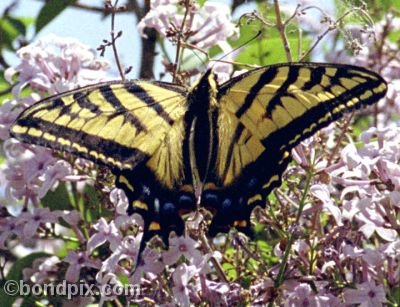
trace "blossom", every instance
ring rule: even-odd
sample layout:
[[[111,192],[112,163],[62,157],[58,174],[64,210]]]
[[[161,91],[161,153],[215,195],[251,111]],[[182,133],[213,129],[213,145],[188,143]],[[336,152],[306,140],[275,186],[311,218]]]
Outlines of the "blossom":
[[[228,6],[221,3],[211,2],[207,2],[200,8],[196,5],[190,7],[186,22],[183,31],[185,33],[190,33],[186,42],[187,44],[195,45],[199,48],[206,49],[216,45],[222,45],[226,44],[226,38],[237,35],[237,30],[231,19],[230,10]],[[144,31],[145,27],[155,28],[160,34],[169,39],[175,40],[177,31],[181,26],[183,21],[184,15],[179,6],[176,5],[176,1],[164,1],[162,2],[152,2],[151,10],[147,14],[138,24],[138,29],[142,36],[145,36]]]
[[[114,206],[117,213],[121,215],[126,215],[129,203],[125,193],[122,189],[116,188],[115,188],[111,190],[110,195],[110,200],[111,202]]]
[[[55,280],[57,278],[57,274],[59,270],[58,264],[60,263],[60,259],[54,255],[50,257],[40,258],[35,259],[32,264],[32,268],[27,268],[23,269],[24,280],[28,280],[33,282],[39,284]]]
[[[161,261],[161,255],[156,249],[145,248],[141,256],[141,261],[136,268],[134,273],[130,280],[132,284],[138,284],[140,281],[140,279],[144,273],[148,275],[151,274],[154,276],[156,276],[162,272],[165,266]]]
[[[89,238],[87,245],[87,249],[88,253],[92,253],[95,248],[107,242],[111,243],[110,244],[110,248],[112,251],[116,250],[122,239],[122,235],[112,220],[109,224],[104,218],[100,218],[96,224],[93,227],[97,232]]]
[[[170,239],[169,250],[163,253],[163,262],[168,265],[174,264],[182,256],[186,256],[184,257],[194,264],[199,264],[204,259],[200,251],[196,249],[198,245],[196,241],[191,238],[187,236],[181,236],[179,237],[174,237]]]
[[[140,247],[141,242],[143,234],[142,233],[136,236],[132,235],[125,236],[118,246],[113,252],[103,263],[101,270],[107,272],[111,272],[122,273],[129,276],[129,272],[126,269],[122,268],[119,264],[121,260],[127,260],[132,262],[136,264],[139,253]]]
[[[97,59],[92,49],[73,38],[59,37],[52,35],[48,35],[18,50],[17,55],[21,59],[21,63],[14,68],[11,68],[6,71],[6,75],[9,80],[16,73],[20,74],[18,75],[19,82],[13,89],[14,96],[18,96],[21,90],[28,85],[37,92],[55,94],[77,87],[78,83],[81,86],[105,79],[105,72],[108,68],[107,62]]]
[[[89,267],[99,269],[101,265],[101,261],[98,259],[90,259],[88,255],[84,252],[69,251],[66,257],[64,257],[63,261],[69,263],[68,268],[66,272],[65,279],[69,282],[74,283],[78,281],[80,274],[80,270],[84,267]]]
[[[32,212],[22,212],[18,218],[18,223],[23,225],[23,234],[25,238],[30,238],[35,235],[37,230],[39,226],[48,223],[57,223],[58,219],[62,214],[62,212],[57,210],[51,212],[49,208],[33,208]]]
[[[211,305],[220,306],[232,306],[236,305],[240,303],[240,297],[241,299],[240,292],[241,288],[239,284],[235,283],[230,283],[218,282],[212,281],[201,277],[203,295]]]
[[[18,222],[19,218],[18,217],[8,216],[9,217],[1,218],[0,221],[0,250],[3,249],[7,249],[6,242],[9,239],[14,237],[21,238],[23,237],[24,229],[24,225]]]
[[[325,305],[329,302],[331,298],[329,296],[321,294],[315,294],[311,289],[310,285],[306,284],[299,284],[294,287],[293,291],[287,292],[287,297],[284,306],[291,307],[302,306],[321,306]]]
[[[172,275],[172,279],[174,284],[173,288],[172,286],[173,298],[176,303],[181,306],[190,306],[190,293],[193,289],[189,283],[192,278],[198,273],[198,268],[194,265],[189,265],[189,266],[182,262],[175,270]]]
[[[356,289],[345,289],[344,294],[345,304],[361,304],[358,306],[365,307],[375,307],[382,306],[386,301],[386,297],[383,285],[375,285],[375,283],[371,281],[368,281],[363,283],[356,286]]]
[[[338,226],[342,225],[342,219],[341,212],[337,205],[335,204],[334,203],[330,196],[329,188],[325,185],[318,184],[310,187],[310,192],[317,198],[322,202],[322,207],[324,211],[327,211],[332,214]]]

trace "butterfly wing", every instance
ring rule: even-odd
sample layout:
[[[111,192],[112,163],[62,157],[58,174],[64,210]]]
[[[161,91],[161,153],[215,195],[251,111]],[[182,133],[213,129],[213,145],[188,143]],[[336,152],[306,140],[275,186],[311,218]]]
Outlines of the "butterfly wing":
[[[255,205],[264,205],[266,197],[272,189],[281,184],[281,176],[290,160],[289,151],[302,141],[341,116],[345,113],[376,102],[385,95],[387,86],[384,80],[377,74],[359,67],[344,65],[309,63],[281,64],[259,68],[248,72],[230,80],[221,86],[218,96],[220,111],[218,122],[219,132],[219,142],[215,172],[218,180],[228,187],[233,186],[229,193],[236,193],[236,199],[231,199],[232,214],[228,214],[229,203],[224,208],[224,213],[216,214],[214,228],[224,228],[223,224],[241,224],[247,227],[250,214]]]
[[[140,162],[159,157],[164,151],[159,149],[168,142],[169,155],[176,158],[169,160],[166,167],[176,170],[171,174],[168,170],[160,171],[159,178],[165,178],[165,182],[170,184],[176,180],[178,170],[180,161],[180,139],[176,131],[181,124],[181,119],[186,110],[185,89],[178,86],[161,83],[155,83],[140,81],[129,81],[125,82],[112,82],[102,83],[74,90],[44,99],[23,112],[11,128],[11,134],[22,141],[72,153],[77,155],[105,165],[113,169],[134,169]]]

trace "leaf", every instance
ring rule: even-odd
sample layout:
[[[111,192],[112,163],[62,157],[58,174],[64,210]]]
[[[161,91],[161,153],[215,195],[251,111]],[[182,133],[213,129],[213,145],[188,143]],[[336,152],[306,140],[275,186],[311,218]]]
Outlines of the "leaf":
[[[52,210],[70,210],[72,209],[68,191],[64,182],[60,182],[57,188],[53,191],[49,191],[41,201],[43,206],[48,208]]]
[[[21,36],[25,36],[27,28],[34,20],[30,18],[16,18],[9,16],[5,16],[0,19],[1,46],[3,48],[10,50],[14,50],[13,44],[14,40]]]
[[[43,6],[39,13],[37,18],[35,27],[36,29],[36,33],[40,32],[40,31],[56,17],[65,9],[72,4],[73,4],[78,1],[76,0],[60,0],[54,1],[47,1]]]
[[[233,264],[225,262],[225,263],[222,264],[222,266],[228,280],[230,281],[234,281],[238,279],[236,268]]]

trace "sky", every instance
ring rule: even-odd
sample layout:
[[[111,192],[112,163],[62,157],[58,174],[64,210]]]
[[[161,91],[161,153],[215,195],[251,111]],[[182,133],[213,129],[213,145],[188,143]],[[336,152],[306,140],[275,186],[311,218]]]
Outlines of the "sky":
[[[110,35],[111,23],[110,18],[102,18],[101,13],[88,11],[71,7],[65,10],[43,29],[39,33],[35,38],[33,28],[27,40],[37,39],[50,34],[61,36],[73,37],[95,49],[102,43],[103,39],[109,39]],[[116,31],[123,30],[123,36],[117,40],[117,44],[120,55],[120,59],[124,68],[132,66],[132,71],[127,78],[136,78],[138,74],[140,59],[140,38],[136,26],[138,22],[133,14],[124,13],[118,15],[116,19]],[[18,0],[18,5],[13,11],[12,15],[17,17],[23,16],[35,18],[46,0]],[[114,76],[118,76],[114,58],[111,48],[108,48],[104,57],[110,62],[112,70],[111,72]],[[102,7],[104,0],[79,0],[79,3],[85,4],[93,6]],[[235,16],[240,16],[241,13],[254,10],[253,5],[242,5],[239,10],[235,11]],[[4,13],[4,9],[17,0],[0,0],[0,14]],[[7,59],[11,64],[15,65],[19,62],[15,55],[9,54]],[[161,60],[156,61],[156,72],[155,76],[158,76],[157,71],[161,71]],[[232,0],[219,0],[218,2],[230,3]],[[49,0],[52,1],[61,1],[59,0]],[[124,1],[119,2],[124,3]]]
[[[28,35],[29,40],[36,39],[52,33],[61,36],[65,36],[78,38],[82,42],[95,49],[102,43],[103,39],[109,39],[111,26],[110,18],[102,18],[101,13],[88,11],[75,8],[67,8],[41,31],[35,38],[33,28]],[[119,14],[116,20],[116,30],[123,30],[123,36],[117,42],[120,53],[120,58],[125,67],[132,66],[134,71],[139,64],[140,56],[140,38],[137,32],[136,27],[137,21],[133,14],[125,14]],[[12,11],[12,15],[16,17],[24,16],[29,17],[36,17],[42,6],[45,0],[18,0],[18,6]],[[101,7],[104,0],[80,0],[80,3]],[[0,0],[0,14],[4,13],[4,9],[14,2],[14,0]],[[105,57],[112,65],[114,62],[114,58],[112,54],[111,47],[106,52]],[[8,59],[12,62],[16,60],[11,57],[13,56],[8,54]],[[136,77],[135,70],[129,77]],[[115,65],[110,66],[115,67]]]

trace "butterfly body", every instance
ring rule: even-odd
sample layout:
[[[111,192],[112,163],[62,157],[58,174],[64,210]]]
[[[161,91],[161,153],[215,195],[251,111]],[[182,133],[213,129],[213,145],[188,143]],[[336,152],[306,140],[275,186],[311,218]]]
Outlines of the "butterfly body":
[[[44,99],[26,110],[12,127],[11,134],[23,141],[66,151],[108,166],[116,176],[116,186],[124,190],[129,200],[129,213],[140,213],[145,221],[145,240],[158,233],[166,243],[170,232],[174,231],[180,236],[184,231],[183,214],[204,207],[214,214],[208,233],[226,232],[233,226],[249,235],[250,215],[255,206],[265,206],[265,199],[272,189],[280,185],[282,174],[290,161],[290,150],[300,142],[347,112],[375,103],[385,94],[387,86],[380,76],[366,69],[347,65],[312,63],[289,63],[257,68],[219,85],[213,72],[209,69],[191,89],[168,83],[143,81],[111,82],[93,85]]]

